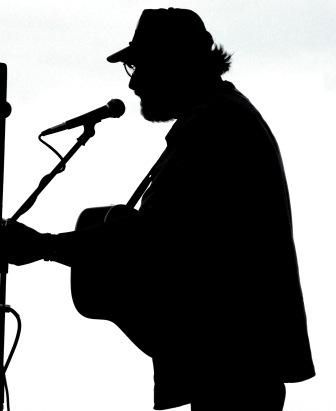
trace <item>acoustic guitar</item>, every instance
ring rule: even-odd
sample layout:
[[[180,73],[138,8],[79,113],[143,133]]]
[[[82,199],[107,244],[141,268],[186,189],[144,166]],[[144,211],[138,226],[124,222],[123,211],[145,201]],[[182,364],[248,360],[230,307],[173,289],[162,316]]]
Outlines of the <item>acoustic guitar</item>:
[[[148,355],[152,355],[152,343],[151,310],[149,299],[149,295],[143,287],[138,286],[136,275],[128,279],[130,273],[121,269],[119,263],[114,264],[119,268],[113,273],[114,263],[112,254],[108,267],[98,263],[71,266],[71,289],[74,305],[80,314],[91,319],[101,319],[111,321],[118,326],[137,347]],[[124,217],[137,215],[138,211],[125,205],[87,208],[80,215],[77,221],[75,231],[99,224],[107,224]]]

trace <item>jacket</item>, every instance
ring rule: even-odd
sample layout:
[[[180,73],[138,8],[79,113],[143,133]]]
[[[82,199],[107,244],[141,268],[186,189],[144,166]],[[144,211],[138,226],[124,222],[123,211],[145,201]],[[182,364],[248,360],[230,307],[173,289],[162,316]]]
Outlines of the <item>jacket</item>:
[[[269,127],[251,102],[228,81],[223,81],[210,96],[176,121],[167,136],[167,148],[149,187],[143,195],[139,211],[77,233],[78,255],[77,262],[85,256],[85,266],[92,264],[97,276],[72,275],[72,295],[77,309],[86,317],[112,319],[116,310],[123,310],[124,318],[118,324],[121,328],[132,321],[128,336],[147,354],[153,358],[155,409],[163,409],[189,403],[194,392],[210,380],[214,384],[228,377],[272,378],[286,382],[299,382],[315,376],[307,328],[307,322],[294,241],[290,200],[283,163],[278,145]]]

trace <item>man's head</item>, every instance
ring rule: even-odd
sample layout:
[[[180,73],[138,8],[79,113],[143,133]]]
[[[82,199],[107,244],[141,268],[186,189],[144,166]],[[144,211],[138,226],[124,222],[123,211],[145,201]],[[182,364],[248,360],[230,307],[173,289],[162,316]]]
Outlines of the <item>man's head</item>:
[[[111,55],[107,59],[110,63],[122,62],[131,75],[129,86],[141,99],[142,113],[147,120],[154,121],[166,121],[180,116],[198,97],[225,72],[229,69],[231,56],[220,47],[215,46],[212,37],[205,27],[200,17],[191,10],[170,8],[168,9],[148,9],[143,11],[137,26],[133,39],[127,47]]]

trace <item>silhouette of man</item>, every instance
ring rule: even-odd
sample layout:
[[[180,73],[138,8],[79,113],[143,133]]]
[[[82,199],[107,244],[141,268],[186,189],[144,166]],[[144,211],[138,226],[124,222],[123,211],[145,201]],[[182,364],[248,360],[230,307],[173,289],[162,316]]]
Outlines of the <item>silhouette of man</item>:
[[[177,120],[166,137],[167,147],[151,174],[151,183],[144,194],[138,211],[122,207],[96,209],[100,217],[68,233],[42,234],[20,223],[7,221],[7,250],[9,261],[14,264],[24,264],[44,258],[72,266],[71,286],[74,303],[80,313],[90,318],[104,318],[117,323],[141,350],[152,357],[154,369],[154,409],[166,409],[190,403],[192,411],[205,411],[214,409],[273,411],[282,410],[285,399],[285,383],[303,381],[315,375],[311,354],[293,236],[291,211],[286,179],[279,149],[272,132],[252,103],[229,82],[221,80],[221,75],[230,69],[231,57],[221,46],[216,46],[199,16],[190,10],[169,8],[143,11],[132,41],[127,47],[108,57],[110,63],[122,62],[131,76],[129,86],[140,99],[143,116],[150,121]],[[85,215],[89,221],[90,209]]]

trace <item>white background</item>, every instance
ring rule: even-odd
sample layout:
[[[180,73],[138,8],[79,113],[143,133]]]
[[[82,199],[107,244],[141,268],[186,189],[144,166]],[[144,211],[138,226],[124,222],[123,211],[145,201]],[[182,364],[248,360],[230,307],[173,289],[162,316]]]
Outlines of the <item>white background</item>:
[[[0,60],[8,65],[8,100],[14,109],[7,121],[4,202],[4,217],[10,217],[35,188],[40,178],[56,164],[57,158],[36,140],[40,131],[104,104],[111,98],[123,98],[128,110],[120,120],[107,120],[97,125],[97,134],[77,155],[45,191],[31,210],[19,220],[42,232],[60,232],[72,230],[79,213],[83,208],[125,202],[165,146],[164,135],[172,124],[151,124],[140,117],[138,100],[128,88],[128,78],[121,65],[107,64],[106,56],[129,44],[142,9],[168,6],[191,8],[200,14],[213,37],[230,52],[234,52],[232,69],[227,76],[259,109],[276,136],[283,157],[291,198],[295,238],[312,348],[317,374],[315,378],[299,384],[288,384],[285,411],[336,411],[336,400],[334,387],[336,368],[336,305],[335,238],[336,228],[335,165],[336,3],[332,0],[234,0],[191,1],[81,0],[0,0]],[[7,302],[20,312],[23,322],[22,337],[7,374],[11,395],[11,406],[13,411],[86,411],[90,410],[147,411],[153,407],[152,360],[140,352],[113,323],[85,319],[77,313],[71,301],[69,269],[58,264],[39,262],[25,267],[11,267],[8,277]],[[48,138],[65,152],[74,144],[80,128]],[[15,321],[8,315],[6,347],[7,353],[15,332]],[[186,411],[189,405],[179,409]]]

